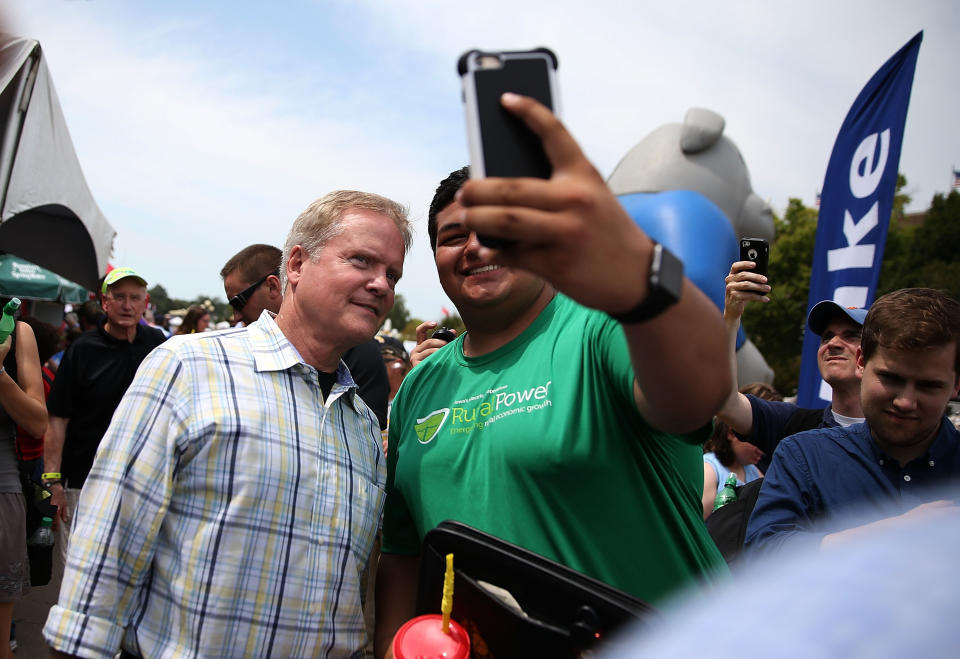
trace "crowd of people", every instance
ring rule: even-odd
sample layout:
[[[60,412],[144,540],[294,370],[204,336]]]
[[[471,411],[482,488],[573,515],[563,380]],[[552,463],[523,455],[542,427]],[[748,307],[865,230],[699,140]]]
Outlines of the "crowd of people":
[[[905,289],[878,298],[869,309],[847,309],[827,300],[812,308],[806,326],[822,339],[817,363],[834,396],[826,409],[805,410],[784,401],[766,385],[737,389],[735,335],[747,303],[769,301],[772,284],[746,261],[731,266],[723,313],[684,276],[682,262],[646,235],[625,212],[569,133],[548,109],[530,99],[505,94],[504,105],[541,137],[554,169],[552,179],[471,179],[465,167],[442,180],[430,206],[427,230],[441,284],[467,329],[451,341],[430,336],[435,323],[420,325],[414,350],[378,333],[391,306],[412,236],[405,207],[375,193],[337,190],[313,202],[296,218],[283,246],[249,245],[232,257],[220,272],[237,326],[209,333],[209,311],[192,307],[171,339],[146,321],[147,281],[132,268],[113,268],[102,283],[99,302],[76,310],[84,329],[55,360],[57,336],[35,324],[18,323],[14,339],[0,345],[0,524],[0,641],[9,629],[14,603],[29,587],[21,470],[49,490],[65,569],[58,602],[49,613],[43,635],[55,653],[71,656],[352,656],[365,650],[386,658],[398,628],[415,615],[424,535],[444,520],[455,519],[597,579],[655,607],[691,590],[706,593],[732,578],[709,525],[717,492],[732,473],[741,487],[756,480],[746,531],[747,551],[765,555],[800,542],[824,551],[918,516],[956,515],[956,506],[934,487],[955,483],[960,471],[960,434],[945,418],[947,404],[960,390],[960,303],[933,289]],[[14,450],[17,426],[32,440],[19,459]],[[854,529],[840,522],[852,508],[868,517]],[[485,247],[484,234],[513,241],[506,247]]]

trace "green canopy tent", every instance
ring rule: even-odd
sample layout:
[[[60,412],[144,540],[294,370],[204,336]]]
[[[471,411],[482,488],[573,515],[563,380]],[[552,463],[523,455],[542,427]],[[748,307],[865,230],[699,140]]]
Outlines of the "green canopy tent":
[[[90,292],[85,288],[35,264],[10,254],[0,253],[0,297],[17,297],[22,299],[76,304],[89,300]]]

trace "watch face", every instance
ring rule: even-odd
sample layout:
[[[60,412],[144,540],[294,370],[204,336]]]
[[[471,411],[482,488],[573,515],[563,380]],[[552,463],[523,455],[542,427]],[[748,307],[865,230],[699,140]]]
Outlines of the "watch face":
[[[660,287],[672,295],[674,303],[679,300],[682,292],[684,273],[684,266],[682,261],[667,249],[661,246],[661,260],[659,276],[660,278]]]
[[[680,298],[683,286],[684,272],[683,262],[659,243],[655,244],[648,275],[648,293],[646,297],[637,307],[623,314],[611,314],[613,318],[623,323],[637,323],[652,319],[677,302]]]

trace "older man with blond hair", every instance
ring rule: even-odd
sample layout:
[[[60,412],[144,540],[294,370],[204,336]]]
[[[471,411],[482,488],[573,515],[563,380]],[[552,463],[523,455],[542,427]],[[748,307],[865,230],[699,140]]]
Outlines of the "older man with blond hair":
[[[389,199],[366,193],[339,190],[313,203],[296,219],[285,244],[281,274],[286,287],[278,314],[266,311],[249,327],[172,338],[148,357],[116,412],[79,503],[76,534],[85,540],[71,547],[58,605],[52,608],[43,634],[57,651],[80,656],[113,656],[119,649],[142,656],[349,656],[367,641],[361,605],[362,581],[372,548],[384,497],[385,470],[377,418],[361,398],[341,356],[346,349],[372,338],[390,310],[410,239],[406,209]]]

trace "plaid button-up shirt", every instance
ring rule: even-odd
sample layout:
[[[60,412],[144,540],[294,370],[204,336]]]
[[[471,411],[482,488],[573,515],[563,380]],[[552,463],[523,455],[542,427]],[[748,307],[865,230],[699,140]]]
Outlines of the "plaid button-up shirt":
[[[274,656],[279,657],[346,656],[360,649],[367,640],[361,608],[361,584],[382,510],[385,473],[377,419],[358,395],[346,366],[341,362],[331,394],[324,402],[315,368],[306,365],[267,312],[248,328],[177,338],[162,344],[146,358],[116,412],[82,492],[58,604],[51,609],[43,634],[55,649],[83,656],[112,657],[121,645],[145,656],[208,657]]]

